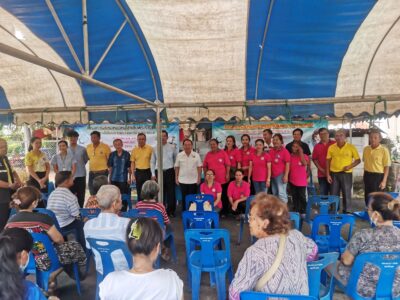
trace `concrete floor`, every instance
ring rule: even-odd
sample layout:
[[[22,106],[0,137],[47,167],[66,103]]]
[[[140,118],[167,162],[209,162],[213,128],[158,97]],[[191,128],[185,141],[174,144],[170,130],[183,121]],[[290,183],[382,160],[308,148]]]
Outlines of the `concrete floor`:
[[[87,278],[81,282],[82,296],[78,296],[76,291],[75,282],[68,277],[65,273],[59,274],[57,282],[58,282],[57,295],[61,300],[84,299],[95,299],[96,283],[96,276],[93,262],[91,262],[91,267]],[[185,249],[183,235],[183,228],[180,217],[177,217],[172,220],[172,225],[174,232],[176,248],[177,248],[178,260],[176,263],[169,262],[167,263],[161,260],[161,267],[175,270],[184,283],[184,299],[191,299],[191,293],[187,286],[187,270],[185,260]],[[231,252],[232,262],[235,270],[247,247],[250,246],[250,239],[248,230],[248,226],[245,226],[243,237],[241,245],[236,245],[239,231],[239,222],[232,217],[220,219],[220,227],[230,230],[231,248]],[[209,300],[217,298],[216,288],[210,288],[208,275],[202,275],[200,299]],[[351,207],[352,211],[363,210],[363,199],[354,199]],[[336,300],[342,300],[348,298],[337,290],[333,298]],[[357,225],[355,230],[369,226],[365,221],[357,221]],[[303,226],[303,231],[305,234],[309,233],[309,230]]]

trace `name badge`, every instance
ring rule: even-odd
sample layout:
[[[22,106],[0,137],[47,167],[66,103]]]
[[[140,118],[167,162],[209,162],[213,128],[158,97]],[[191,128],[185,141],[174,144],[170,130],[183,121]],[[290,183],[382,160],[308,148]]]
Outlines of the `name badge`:
[[[246,154],[249,155],[250,153],[251,152],[247,151]]]
[[[261,157],[261,160],[264,160],[264,157]]]
[[[233,160],[234,159],[233,156],[230,156],[230,159]]]
[[[222,158],[219,158],[218,160],[221,164],[223,162]]]
[[[66,168],[64,166],[62,170],[65,171],[66,171]]]
[[[302,163],[300,162],[297,163],[299,164],[297,165],[302,166]]]
[[[279,162],[279,159],[277,158],[275,158],[274,162],[277,163]]]
[[[213,188],[212,191],[214,194],[216,192],[215,188]]]

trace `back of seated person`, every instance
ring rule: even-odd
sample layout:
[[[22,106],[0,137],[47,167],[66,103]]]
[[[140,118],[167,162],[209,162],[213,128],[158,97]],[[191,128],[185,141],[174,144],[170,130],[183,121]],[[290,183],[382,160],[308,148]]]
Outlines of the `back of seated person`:
[[[393,199],[389,194],[380,192],[370,193],[369,199],[368,212],[370,219],[375,226],[374,228],[367,228],[356,232],[350,240],[345,250],[337,267],[337,276],[345,285],[349,278],[353,264],[357,256],[362,253],[375,252],[400,252],[400,230],[393,225],[393,221],[400,220],[400,200]],[[375,296],[376,284],[378,279],[379,269],[372,265],[368,265],[363,271],[358,282],[357,291],[361,296],[369,298]],[[393,293],[396,297],[400,295],[400,271],[397,270],[393,287]]]
[[[183,299],[183,282],[174,271],[165,269],[153,269],[153,265],[157,258],[163,237],[162,229],[156,221],[150,218],[139,218],[133,219],[129,222],[126,234],[126,239],[128,247],[133,256],[134,266],[130,271],[118,271],[108,274],[100,285],[100,290],[99,295],[102,300],[112,299],[127,300],[133,299],[160,300],[178,300]]]
[[[85,238],[101,239],[122,241],[125,242],[125,237],[127,225],[129,223],[129,219],[119,217],[118,214],[122,207],[122,203],[120,191],[115,185],[103,185],[97,193],[97,198],[98,204],[101,209],[101,212],[98,217],[87,221],[84,226],[84,230]],[[121,250],[112,252],[111,256],[115,270],[125,270],[129,269],[128,264]],[[103,270],[100,255],[93,249],[95,253],[96,271],[102,274]],[[86,242],[87,249],[91,246]]]
[[[0,256],[1,260],[0,269],[0,299],[5,300],[20,300],[24,299],[45,300],[46,298],[43,294],[38,286],[32,282],[23,279],[23,273],[29,262],[29,252],[31,251],[33,244],[33,240],[30,234],[25,230],[21,228],[8,228],[3,231],[0,236]]]
[[[96,196],[99,190],[103,185],[107,185],[108,183],[108,177],[104,175],[100,175],[100,176],[95,177],[93,181],[93,187],[94,195],[92,195],[90,196],[85,204],[85,208],[99,208],[98,199],[97,201],[97,196]]]

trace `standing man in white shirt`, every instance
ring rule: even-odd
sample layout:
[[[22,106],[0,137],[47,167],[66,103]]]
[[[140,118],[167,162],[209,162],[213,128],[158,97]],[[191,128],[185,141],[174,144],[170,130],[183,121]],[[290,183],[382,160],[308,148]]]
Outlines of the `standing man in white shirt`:
[[[178,151],[176,146],[167,142],[168,140],[168,133],[165,129],[162,132],[162,145],[163,153],[162,157],[163,161],[163,198],[164,206],[166,207],[167,213],[170,217],[174,217],[176,208],[175,185],[175,172],[174,167]],[[157,159],[157,155],[156,151],[153,151],[151,159],[151,171],[153,180],[157,180],[158,176],[158,166],[156,169]]]
[[[182,211],[186,210],[185,209],[185,197],[190,194],[194,194],[198,193],[198,186],[200,183],[201,179],[202,163],[199,154],[193,151],[193,144],[191,140],[185,139],[183,142],[184,151],[180,152],[177,156],[175,164],[175,178],[176,184],[180,186],[182,194]]]

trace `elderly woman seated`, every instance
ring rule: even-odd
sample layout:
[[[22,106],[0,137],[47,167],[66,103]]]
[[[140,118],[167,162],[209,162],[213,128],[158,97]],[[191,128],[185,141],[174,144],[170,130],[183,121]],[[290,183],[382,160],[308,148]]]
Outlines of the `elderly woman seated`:
[[[362,253],[375,252],[400,252],[400,230],[392,224],[394,220],[400,220],[400,200],[393,199],[389,194],[381,192],[378,192],[369,194],[369,200],[368,213],[371,221],[376,227],[363,229],[355,233],[349,242],[345,250],[337,267],[337,277],[343,284],[347,284],[351,271],[352,266],[357,256]],[[365,267],[358,282],[357,291],[362,297],[370,298],[374,297],[379,274],[379,269],[372,265],[367,266],[369,267]],[[400,274],[398,270],[393,286],[393,294],[399,296],[400,294]]]
[[[152,299],[179,300],[183,299],[183,283],[174,270],[166,269],[153,269],[154,263],[157,259],[163,237],[162,229],[156,221],[150,218],[138,218],[131,220],[128,226],[126,234],[126,239],[128,247],[133,256],[134,266],[131,270],[117,271],[108,274],[99,287],[99,292],[100,298],[104,300],[111,299]]]
[[[230,298],[235,300],[240,298],[240,292],[248,290],[255,290],[268,293],[287,294],[304,295],[308,295],[307,261],[312,260],[317,256],[317,246],[311,239],[307,238],[300,232],[291,228],[290,216],[286,204],[276,197],[265,193],[259,193],[252,202],[249,218],[250,233],[258,239],[253,245],[248,248],[239,264],[238,269],[232,282],[229,289],[229,294]]]

